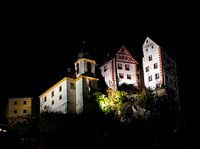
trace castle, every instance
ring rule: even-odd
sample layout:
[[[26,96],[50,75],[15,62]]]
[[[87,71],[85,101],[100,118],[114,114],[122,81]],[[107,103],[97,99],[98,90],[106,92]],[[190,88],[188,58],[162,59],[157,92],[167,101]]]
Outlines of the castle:
[[[99,67],[102,76],[107,86],[115,89],[122,84],[131,84],[137,88],[145,87],[154,90],[165,87],[171,90],[170,94],[172,93],[177,101],[179,97],[178,81],[177,76],[176,65],[175,61],[166,54],[161,47],[148,37],[144,41],[142,48],[143,53],[142,64],[142,72],[138,67],[138,63],[133,57],[125,46],[122,46],[114,56],[109,59]],[[99,79],[96,76],[96,64],[95,60],[87,58],[82,55],[74,63],[75,75],[70,77],[66,76],[39,96],[40,102],[40,113],[46,111],[50,112],[73,113],[80,113],[87,109],[87,99],[91,90],[99,88],[97,83]],[[16,110],[12,109],[15,111],[8,111],[12,113],[8,115],[17,115]]]

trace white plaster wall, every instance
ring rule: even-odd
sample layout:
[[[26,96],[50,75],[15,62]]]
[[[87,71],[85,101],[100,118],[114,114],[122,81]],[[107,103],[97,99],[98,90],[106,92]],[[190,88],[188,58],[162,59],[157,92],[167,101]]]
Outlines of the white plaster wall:
[[[144,77],[144,81],[145,87],[149,87],[153,89],[156,87],[156,84],[161,84],[162,82],[162,75],[161,71],[162,65],[161,67],[160,63],[161,65],[159,55],[160,53],[159,46],[152,41],[150,39],[149,42],[144,44],[143,49],[143,56],[144,54],[143,61],[143,67]],[[159,79],[155,79],[155,74],[158,73],[159,73]],[[154,69],[154,64],[156,63],[158,64],[158,68]],[[149,81],[148,77],[150,77],[148,76],[152,75],[152,81]],[[149,56],[152,55],[152,59],[153,60],[149,61]],[[150,71],[146,72],[146,67],[149,66],[149,70]]]
[[[125,63],[119,62],[117,62],[117,66],[118,66],[118,63],[122,64],[122,69],[118,69],[117,67],[117,73],[118,72],[117,74],[119,79],[119,85],[123,84],[124,83],[128,84],[132,84],[136,86],[138,86],[137,79],[136,64]],[[130,70],[128,71],[129,70],[125,70],[125,64],[128,64],[130,66]],[[124,78],[121,78],[119,77],[119,73],[122,73],[124,74]],[[127,79],[127,74],[131,74],[131,79]]]
[[[80,79],[76,81],[76,113],[81,113],[83,110],[83,80],[82,79],[84,78],[80,78]]]
[[[50,109],[48,110],[55,112],[59,112],[66,113],[66,108],[65,108],[67,105],[67,82],[66,80],[56,86],[50,90],[45,94],[40,97],[40,112],[42,112],[43,111],[45,106],[49,107]],[[54,91],[54,95],[52,98],[51,95],[52,91]],[[44,97],[46,96],[47,98],[46,102],[44,102]],[[61,86],[62,86],[62,90],[60,93],[59,88]],[[59,96],[62,95],[62,99],[60,100],[59,101]],[[54,104],[52,106],[51,104],[52,100],[54,100]],[[66,106],[61,106],[64,105]]]
[[[101,73],[104,78],[106,84],[109,88],[113,83],[112,76],[112,68],[113,70],[112,64],[112,60],[108,61],[108,62],[102,66],[101,65],[100,71],[101,69]],[[104,72],[104,67],[106,64],[107,68],[107,71]]]

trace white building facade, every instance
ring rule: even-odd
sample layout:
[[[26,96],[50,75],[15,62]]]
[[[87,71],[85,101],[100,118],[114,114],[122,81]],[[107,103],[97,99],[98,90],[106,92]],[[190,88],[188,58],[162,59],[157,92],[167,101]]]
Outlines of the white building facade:
[[[137,62],[132,56],[126,48],[125,46],[122,46],[119,51],[118,51],[114,57],[105,63],[100,67],[101,74],[104,78],[105,82],[108,87],[117,88],[117,86],[119,86],[123,84],[131,84],[135,86],[136,87],[138,87],[138,83],[137,68]]]
[[[96,62],[92,60],[84,58],[79,58],[75,63],[76,77],[77,78],[73,78],[65,77],[46,91],[41,95],[39,96],[40,100],[40,113],[45,111],[52,112],[71,113],[79,113],[83,112],[85,104],[91,90],[91,89],[95,88],[96,90],[97,86],[97,83],[98,79],[94,77],[95,75],[95,66]]]
[[[176,96],[180,96],[178,94],[178,83],[176,65],[175,61],[171,58],[163,51],[159,45],[158,45],[148,37],[145,40],[145,41],[142,48],[143,50],[143,66],[144,82],[144,86],[147,88],[155,89],[161,87],[166,87],[172,89],[176,95]]]

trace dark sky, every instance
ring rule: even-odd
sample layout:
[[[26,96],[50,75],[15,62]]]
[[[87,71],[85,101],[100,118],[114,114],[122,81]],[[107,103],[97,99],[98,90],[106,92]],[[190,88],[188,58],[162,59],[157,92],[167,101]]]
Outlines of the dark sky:
[[[177,5],[172,3],[166,3],[156,4],[148,2],[144,2],[140,4],[132,2],[105,2],[101,1],[85,2],[71,1],[45,1],[41,2],[29,1],[22,1],[9,2],[5,5],[1,5],[1,14],[3,14],[1,26],[0,40],[1,52],[0,57],[1,71],[0,75],[2,92],[1,95],[1,103],[5,102],[8,96],[13,96],[17,91],[28,96],[38,96],[46,89],[59,80],[64,77],[68,66],[72,64],[76,59],[77,54],[80,49],[82,41],[86,41],[86,49],[90,51],[94,56],[95,60],[100,63],[105,56],[104,54],[109,51],[117,50],[123,45],[127,46],[133,56],[140,62],[142,58],[142,45],[146,37],[148,36],[164,49],[177,63],[180,86],[184,91],[185,83],[191,83],[185,79],[189,75],[188,66],[192,67],[190,63],[193,55],[198,55],[197,45],[198,13],[195,4],[182,3]]]

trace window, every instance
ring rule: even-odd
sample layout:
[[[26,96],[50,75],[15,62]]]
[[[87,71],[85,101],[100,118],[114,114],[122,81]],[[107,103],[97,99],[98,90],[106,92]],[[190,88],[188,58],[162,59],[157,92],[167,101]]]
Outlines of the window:
[[[147,73],[148,71],[149,73],[149,66],[148,66],[145,68]]]
[[[125,70],[129,71],[130,69],[130,65],[126,64],[125,65]]]
[[[150,62],[152,59],[152,55],[151,55],[148,57]]]
[[[131,79],[131,74],[127,74],[127,79]]]
[[[145,50],[148,51],[148,48]]]
[[[47,101],[47,97],[45,95],[44,100],[45,103]]]
[[[75,89],[75,84],[71,82],[70,84],[70,88],[73,89]]]
[[[59,87],[59,92],[63,91],[62,90],[62,86]]]
[[[152,76],[151,74],[148,78],[149,82],[152,81]]]
[[[118,63],[118,69],[122,69],[122,64],[120,63]]]
[[[47,105],[44,106],[44,111],[47,111]]]
[[[24,108],[23,113],[27,113],[27,110],[25,109]]]
[[[17,101],[14,101],[14,105],[17,105]]]
[[[89,73],[93,72],[91,70],[91,63],[89,62],[87,62],[87,72]]]
[[[156,73],[155,75],[155,79],[159,79],[159,73]]]
[[[14,110],[13,113],[16,114],[17,112],[17,110]]]
[[[51,103],[51,105],[54,105],[54,100],[52,100]]]
[[[146,43],[148,43],[148,40],[146,40]]]
[[[55,96],[54,95],[54,91],[51,92],[51,97]]]
[[[152,50],[154,47],[155,46],[152,46]]]
[[[119,78],[124,78],[124,74],[123,73],[119,73]]]
[[[104,72],[108,71],[107,70],[107,65],[105,65],[104,68]]]
[[[154,69],[158,68],[158,63],[154,63]]]
[[[79,63],[77,63],[76,66],[76,73],[79,74]]]
[[[63,99],[62,98],[62,95],[59,95],[59,100]]]
[[[28,103],[25,101],[23,101],[23,104],[26,105]]]

